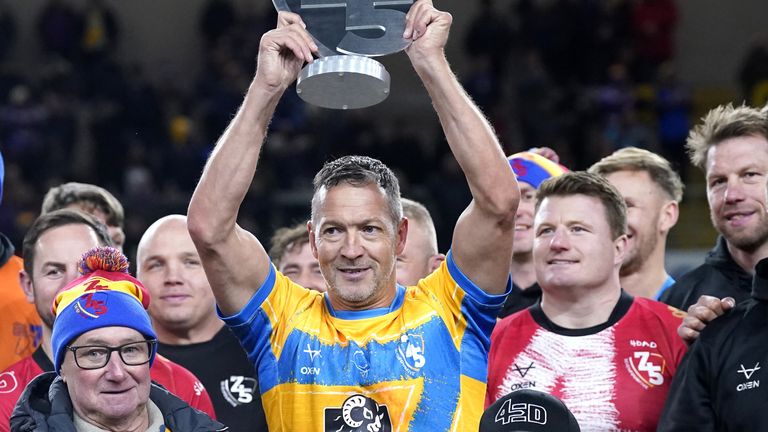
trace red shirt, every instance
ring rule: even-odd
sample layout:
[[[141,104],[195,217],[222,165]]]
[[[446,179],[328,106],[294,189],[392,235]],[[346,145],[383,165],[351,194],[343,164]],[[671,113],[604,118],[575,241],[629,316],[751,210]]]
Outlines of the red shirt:
[[[42,349],[38,349],[30,356],[14,364],[0,374],[0,432],[9,432],[10,416],[27,383],[40,374],[46,371],[53,371],[53,365]],[[158,354],[150,370],[152,380],[161,385],[194,408],[207,413],[210,417],[215,419],[215,415],[210,397],[201,382],[187,369]]]
[[[518,389],[531,388],[547,392],[561,399],[573,413],[584,431],[655,431],[673,377],[687,347],[676,331],[684,315],[676,309],[652,300],[623,294],[607,323],[592,328],[575,330],[560,327],[548,320],[538,304],[504,319],[498,323],[491,337],[486,407],[505,394]]]

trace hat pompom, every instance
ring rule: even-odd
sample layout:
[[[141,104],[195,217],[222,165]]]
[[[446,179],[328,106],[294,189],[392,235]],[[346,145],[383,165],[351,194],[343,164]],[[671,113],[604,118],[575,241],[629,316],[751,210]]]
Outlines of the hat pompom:
[[[110,272],[124,273],[128,274],[129,264],[128,260],[119,249],[111,247],[97,247],[91,249],[84,254],[78,264],[78,270],[81,275],[85,276],[99,270]]]

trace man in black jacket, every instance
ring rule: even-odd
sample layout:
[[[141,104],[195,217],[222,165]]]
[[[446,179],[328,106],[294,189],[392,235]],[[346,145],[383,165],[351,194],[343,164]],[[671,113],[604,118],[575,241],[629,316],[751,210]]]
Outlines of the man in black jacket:
[[[768,109],[759,109],[743,106],[735,107],[728,105],[718,107],[710,111],[699,125],[694,128],[689,136],[687,144],[692,163],[703,169],[706,176],[708,203],[713,224],[721,236],[703,264],[682,277],[661,296],[661,301],[683,310],[694,304],[701,295],[708,295],[720,298],[733,297],[737,302],[749,298],[753,268],[759,260],[768,256],[768,214],[766,210],[766,180],[768,173]]]
[[[729,313],[713,321],[702,331],[698,341],[690,349],[673,381],[659,426],[658,431],[663,432],[690,431],[768,431],[768,416],[760,413],[768,394],[768,388],[759,384],[768,374],[768,369],[764,363],[768,350],[765,340],[768,335],[766,320],[768,316],[768,258],[757,263],[751,298],[741,303]]]

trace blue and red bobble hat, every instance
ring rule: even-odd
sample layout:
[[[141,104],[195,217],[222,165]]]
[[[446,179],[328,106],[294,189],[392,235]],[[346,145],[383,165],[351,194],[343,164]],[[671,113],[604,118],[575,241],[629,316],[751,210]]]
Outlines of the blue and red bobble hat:
[[[52,306],[52,311],[56,317],[53,325],[52,343],[55,371],[59,373],[67,350],[66,346],[79,336],[88,331],[104,327],[119,326],[135,329],[147,339],[156,339],[147,310],[150,300],[149,293],[140,282],[128,274],[129,261],[119,250],[111,247],[99,247],[90,250],[83,255],[78,265],[81,276],[68,284],[57,294]],[[150,357],[150,366],[155,359],[156,345]]]
[[[514,154],[508,157],[509,163],[517,177],[518,181],[522,181],[528,183],[536,189],[537,189],[542,182],[550,178],[559,176],[569,171],[567,168],[540,155],[532,152],[527,151]]]

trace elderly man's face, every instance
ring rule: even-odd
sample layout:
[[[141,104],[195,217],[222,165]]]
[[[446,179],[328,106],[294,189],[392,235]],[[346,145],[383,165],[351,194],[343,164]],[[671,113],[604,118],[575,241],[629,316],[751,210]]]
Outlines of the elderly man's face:
[[[61,369],[61,375],[68,387],[69,394],[75,411],[85,420],[104,429],[109,429],[113,426],[141,425],[148,420],[147,402],[149,397],[151,379],[149,363],[137,366],[129,366],[123,363],[117,351],[111,353],[108,364],[100,369],[88,370],[79,368],[75,361],[73,352],[69,351],[65,354]],[[114,347],[132,342],[141,341],[145,339],[138,331],[125,327],[112,326],[88,331],[69,343],[69,346],[97,345]]]

